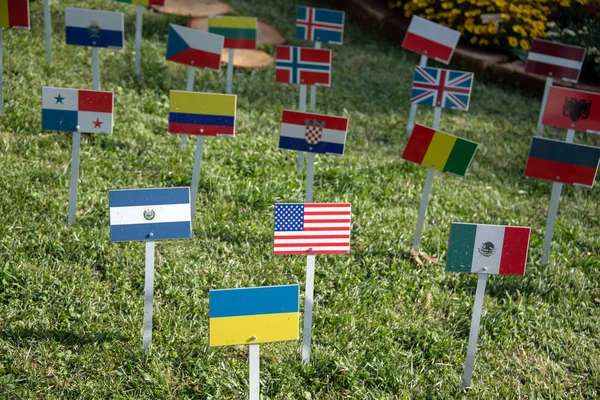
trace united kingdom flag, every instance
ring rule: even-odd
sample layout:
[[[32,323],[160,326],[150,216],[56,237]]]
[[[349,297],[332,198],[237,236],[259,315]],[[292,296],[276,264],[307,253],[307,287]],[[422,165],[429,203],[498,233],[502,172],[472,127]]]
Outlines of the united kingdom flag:
[[[323,49],[306,48],[287,46],[277,46],[276,51],[276,81],[282,83],[286,83],[307,85],[330,86],[331,74],[331,50]]]
[[[297,39],[315,41],[326,43],[338,44],[341,45],[343,40],[344,20],[345,15],[343,11],[315,8],[303,6],[298,6],[297,10],[296,31],[296,35]]]
[[[416,66],[414,73],[414,77],[411,95],[411,103],[436,107],[464,110],[468,110],[473,80],[473,72],[467,72]]]

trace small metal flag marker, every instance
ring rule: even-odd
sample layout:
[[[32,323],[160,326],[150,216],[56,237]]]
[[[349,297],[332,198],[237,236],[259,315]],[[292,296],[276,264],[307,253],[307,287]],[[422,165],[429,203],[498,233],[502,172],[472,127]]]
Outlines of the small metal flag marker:
[[[529,243],[530,227],[523,227],[459,223],[452,223],[450,230],[446,268],[446,272],[477,273],[478,277],[466,358],[462,381],[463,386],[470,388],[473,374],[479,329],[487,278],[488,274],[519,275],[524,275]]]
[[[249,400],[260,400],[260,343],[265,343],[294,340],[298,340],[299,318],[299,285],[283,285],[279,286],[255,287],[249,288],[210,290],[209,299],[209,341],[211,347],[249,344]]]
[[[166,60],[188,65],[187,90],[189,92],[193,91],[194,81],[194,68],[201,68],[216,71],[220,71],[220,59],[224,43],[224,37],[220,35],[172,24],[170,24],[169,29],[167,47]],[[187,134],[183,134],[181,140],[181,148],[185,147],[187,143]]]
[[[125,190],[109,190],[110,226],[111,242],[142,241],[146,242],[145,249],[145,273],[144,296],[143,332],[143,348],[146,352],[150,348],[152,337],[155,241],[177,239],[188,239],[192,237],[191,224],[190,193],[189,187],[180,187],[176,188],[139,189]]]

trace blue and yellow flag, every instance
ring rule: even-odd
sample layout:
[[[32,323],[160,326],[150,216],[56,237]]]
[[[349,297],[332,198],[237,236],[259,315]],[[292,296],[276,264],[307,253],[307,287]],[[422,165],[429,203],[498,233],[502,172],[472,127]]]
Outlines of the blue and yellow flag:
[[[255,344],[298,339],[299,325],[299,285],[276,286],[232,289],[211,290],[209,297],[209,310],[210,326],[209,330],[210,346],[217,346]]]

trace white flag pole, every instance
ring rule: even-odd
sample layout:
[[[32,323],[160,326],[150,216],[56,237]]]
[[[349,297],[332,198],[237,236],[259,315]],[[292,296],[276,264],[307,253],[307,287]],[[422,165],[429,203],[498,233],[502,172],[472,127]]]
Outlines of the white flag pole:
[[[314,112],[316,108],[316,89],[317,89],[316,85],[312,85],[310,88],[309,106],[309,110],[310,112]],[[314,46],[317,50],[321,48],[321,43],[320,41],[316,41]]]
[[[407,127],[407,132],[410,134],[414,128],[417,110],[417,106],[418,107],[416,103],[411,103],[411,105],[408,124]],[[427,56],[421,55],[419,66],[423,67],[427,67],[428,58]]]
[[[93,90],[100,90],[100,80],[99,63],[99,59],[98,48],[96,47],[92,47],[92,64],[93,86]]]
[[[428,201],[435,173],[434,169],[428,167],[428,174],[424,186],[419,209],[416,229],[412,249],[417,250],[419,249],[421,235],[428,205]],[[433,129],[439,129],[440,125],[442,108],[436,106],[434,113]]]
[[[137,8],[136,20],[135,43],[135,63],[134,72],[136,76],[140,76],[141,66],[141,44],[142,38],[143,20],[143,16],[144,6],[138,5]]]
[[[553,82],[553,78],[551,77],[547,77],[545,83],[545,87],[540,111],[538,121],[536,136],[542,136],[544,128],[542,122],[544,111],[545,110],[549,94],[550,89],[552,86]]]
[[[307,255],[307,262],[305,297],[304,320],[302,351],[303,364],[308,365],[310,362],[311,335],[312,333],[312,318],[314,298],[315,260],[316,255]],[[307,158],[307,172],[306,195],[306,203],[311,203],[313,199],[314,171],[314,163],[315,153],[308,153]]]
[[[311,342],[312,328],[312,319],[314,300],[314,289],[315,269],[316,255],[307,255],[307,262],[306,281],[305,294],[304,318],[303,329],[302,356],[303,365],[310,365]]]
[[[144,351],[148,351],[151,343],[152,335],[153,300],[154,276],[155,241],[146,241],[145,258],[145,284],[143,330],[143,347]]]
[[[3,113],[3,47],[2,34],[3,30],[4,29],[0,28],[0,117]]]
[[[298,108],[300,112],[306,112],[306,100],[307,94],[306,89],[306,85],[301,84],[300,86],[299,95],[299,106]],[[304,153],[299,151],[298,154],[298,168],[303,170],[304,166]]]
[[[191,188],[191,214],[193,219],[195,215],[196,203],[199,181],[201,166],[203,151],[203,147],[205,136],[199,135],[196,142],[196,147],[192,177]]]
[[[75,223],[76,215],[77,198],[78,190],[79,169],[80,159],[80,150],[81,134],[79,131],[79,126],[76,126],[77,131],[72,134],[72,152],[71,171],[69,195],[68,216],[68,223],[72,225]]]
[[[228,59],[226,75],[226,94],[232,94],[232,89],[233,71],[234,49],[230,48],[228,52]]]
[[[488,274],[486,273],[479,273],[474,303],[467,353],[464,370],[462,381],[463,387],[470,387],[473,373],[477,344],[481,316],[487,278]]]
[[[249,400],[260,400],[260,344],[250,344],[249,347]]]
[[[44,0],[44,18],[45,30],[46,48],[46,52],[47,60],[48,64],[52,64],[52,55],[51,32],[51,16],[50,11],[49,0]]]
[[[188,71],[187,82],[186,91],[190,92],[193,91],[194,86],[195,74],[195,67],[191,66],[188,67]],[[183,134],[185,135],[182,135],[180,147],[182,148],[186,147],[188,138],[188,135]]]
[[[563,184],[559,182],[553,182],[552,186],[552,190],[549,210],[547,220],[545,236],[542,251],[542,257],[541,260],[543,265],[548,264],[551,247],[554,228]],[[575,132],[572,128],[567,131],[566,142],[573,143]]]

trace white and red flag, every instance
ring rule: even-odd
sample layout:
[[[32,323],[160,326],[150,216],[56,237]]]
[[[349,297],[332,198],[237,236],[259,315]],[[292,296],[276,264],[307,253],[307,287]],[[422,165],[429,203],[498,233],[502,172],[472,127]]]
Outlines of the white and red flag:
[[[460,32],[446,27],[415,15],[412,18],[407,32],[402,43],[402,47],[446,64],[448,64],[458,43],[460,36]]]
[[[274,254],[305,254],[309,255],[320,254],[345,254],[350,253],[351,203],[298,203],[296,204],[275,204],[274,245]]]
[[[584,60],[586,50],[582,47],[562,44],[538,39],[534,39],[530,50],[525,68],[526,72],[547,76],[577,83]]]

